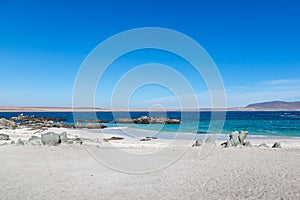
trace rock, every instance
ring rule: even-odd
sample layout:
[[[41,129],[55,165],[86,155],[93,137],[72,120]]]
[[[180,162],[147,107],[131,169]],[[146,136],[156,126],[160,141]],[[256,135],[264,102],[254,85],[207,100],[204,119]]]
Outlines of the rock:
[[[265,143],[260,144],[258,147],[270,148],[269,147],[266,143]]]
[[[220,145],[226,147],[224,148],[232,147],[236,147],[240,145],[246,146],[245,145],[245,140],[248,135],[248,131],[239,131],[241,132],[236,131],[234,132],[233,132],[229,135],[230,139],[226,142],[225,142]]]
[[[251,143],[248,141],[244,143],[243,146],[248,147],[252,147]]]
[[[3,118],[1,118],[0,121],[0,126],[3,128],[13,129],[17,128],[17,125],[14,121]]]
[[[36,136],[31,136],[28,141],[28,144],[34,146],[41,146],[41,138]]]
[[[173,119],[161,117],[157,117],[141,116],[142,117],[134,118],[135,119],[127,118],[121,118],[115,121],[115,123],[124,124],[134,124],[132,123],[139,124],[179,124],[181,123],[180,120],[176,119]]]
[[[222,147],[227,148],[232,147],[231,142],[227,141],[221,144],[221,146],[224,146]]]
[[[240,144],[243,144],[244,146],[245,142],[245,138],[246,139],[248,135],[248,131],[241,131],[240,133],[239,131],[239,136],[238,137]]]
[[[193,147],[202,146],[203,145],[203,141],[202,140],[199,140],[195,141],[195,143],[191,146]]]
[[[148,139],[157,139],[157,137],[145,137]]]
[[[68,133],[64,132],[60,134],[60,138],[62,143],[67,143],[68,141],[67,134]]]
[[[77,137],[77,138],[74,139],[75,142],[80,144],[81,146],[83,143],[82,139]]]
[[[77,122],[75,126],[76,128],[80,128],[95,129],[102,129],[108,127],[103,125],[102,124],[96,123],[79,123]]]
[[[271,147],[274,148],[281,148],[281,144],[279,142],[275,142],[273,146]]]
[[[52,132],[47,132],[49,133],[42,134],[41,137],[41,141],[43,145],[48,145],[52,146],[57,145],[61,143],[60,135]]]
[[[23,147],[24,143],[20,138],[19,138],[16,143],[15,145],[18,146],[22,145]]]
[[[0,140],[10,140],[9,135],[5,134],[0,134]]]
[[[106,142],[108,142],[114,140],[121,140],[125,139],[121,137],[117,137],[113,136],[115,137],[107,138],[102,139]]]
[[[152,139],[150,138],[142,138],[144,139],[140,139],[140,141],[150,141]]]

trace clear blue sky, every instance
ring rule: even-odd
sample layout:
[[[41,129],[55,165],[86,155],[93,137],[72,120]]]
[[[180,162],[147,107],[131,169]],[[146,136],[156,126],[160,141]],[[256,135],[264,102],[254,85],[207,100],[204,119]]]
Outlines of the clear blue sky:
[[[217,65],[223,78],[227,92],[228,106],[243,106],[253,102],[276,100],[285,100],[289,101],[300,100],[300,2],[296,0],[266,1],[249,0],[223,1],[210,0],[204,1],[199,0],[169,1],[156,0],[148,1],[139,0],[129,1],[61,1],[32,1],[0,0],[0,7],[0,106],[71,106],[73,86],[77,72],[83,60],[96,45],[110,36],[129,29],[141,27],[164,27],[179,31],[193,38],[205,48]],[[147,51],[133,54],[119,60],[115,64],[127,64],[129,69],[135,65],[150,62],[176,63],[184,65],[184,61],[181,61],[166,53],[154,51]],[[147,107],[159,100],[169,102],[169,92],[161,88],[148,86],[142,89],[133,98],[133,103],[140,107]],[[98,88],[96,106],[103,107],[109,107],[111,87],[123,73],[112,67]],[[192,81],[192,85],[199,95],[206,95],[205,87],[200,86]],[[204,99],[202,107],[207,106]],[[188,76],[189,71],[184,72]]]

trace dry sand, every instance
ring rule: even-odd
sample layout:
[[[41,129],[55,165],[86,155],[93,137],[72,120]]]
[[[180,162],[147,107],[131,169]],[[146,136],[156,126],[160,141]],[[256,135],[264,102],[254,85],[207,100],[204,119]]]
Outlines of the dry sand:
[[[142,142],[138,138],[122,136],[125,140],[105,142],[102,139],[116,135],[113,130],[107,131],[111,133],[104,135],[94,131],[84,130],[52,129],[52,131],[58,132],[67,131],[70,137],[79,136],[85,138],[84,145],[79,144],[54,146],[24,146],[4,145],[0,146],[0,199],[300,199],[300,140],[295,138],[289,139],[270,138],[250,139],[252,144],[259,144],[264,142],[270,145],[275,141],[281,141],[282,149],[250,147],[241,147],[224,149],[219,146],[221,141],[217,141],[217,145],[206,144],[201,147],[190,147],[191,141],[182,140],[174,142],[169,140],[161,139]],[[22,130],[13,130],[7,131],[1,130],[1,133],[8,133],[14,141],[21,137],[25,139],[32,135],[41,134]],[[134,173],[134,169],[140,169],[138,173]],[[150,173],[142,173],[147,171],[155,170]]]

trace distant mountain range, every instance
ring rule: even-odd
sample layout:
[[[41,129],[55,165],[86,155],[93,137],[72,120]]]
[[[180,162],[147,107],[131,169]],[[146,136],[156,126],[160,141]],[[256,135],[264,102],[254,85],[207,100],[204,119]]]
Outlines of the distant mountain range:
[[[274,101],[270,102],[266,102],[251,104],[246,107],[247,109],[264,110],[300,110],[300,101],[294,102],[275,101]]]

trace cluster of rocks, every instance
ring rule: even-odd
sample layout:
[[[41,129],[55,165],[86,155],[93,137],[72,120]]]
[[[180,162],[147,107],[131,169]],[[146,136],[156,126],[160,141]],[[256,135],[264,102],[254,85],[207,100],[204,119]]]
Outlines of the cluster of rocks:
[[[247,132],[249,131],[235,131],[229,134],[229,140],[228,140],[220,145],[225,148],[244,146],[245,147],[250,147],[252,146],[249,141],[245,141],[249,133]],[[211,144],[215,145],[216,144],[215,140],[211,137],[209,137],[205,140],[196,140],[192,147],[201,146],[204,144]],[[281,144],[279,142],[275,142],[271,147],[272,148],[281,148]],[[267,144],[263,143],[261,144],[256,147],[260,147],[269,148],[269,147]]]
[[[14,121],[3,118],[1,118],[0,121],[0,129],[14,129],[18,127],[18,126]]]
[[[41,134],[41,137],[32,135],[28,140],[23,140],[19,138],[16,142],[12,140],[10,143],[10,144],[18,146],[23,145],[39,146],[43,145],[54,146],[64,143],[65,144],[69,144],[78,143],[82,145],[83,144],[83,140],[82,139],[78,137],[72,138],[68,138],[66,131],[59,134],[53,132],[49,132],[47,133]],[[10,140],[9,135],[5,134],[0,134],[0,140],[5,140],[9,141]],[[3,144],[7,144],[9,143],[5,143]]]
[[[25,128],[29,128],[33,130],[45,130],[45,129],[54,127],[57,128],[79,128],[98,129],[102,129],[107,127],[99,123],[105,123],[109,121],[103,120],[79,120],[74,124],[69,124],[65,123],[66,119],[62,118],[52,118],[32,116],[28,116],[21,114],[20,115],[16,117],[12,117],[9,119],[1,118],[0,121],[0,129],[8,129]]]
[[[191,146],[193,147],[202,146],[203,144],[207,144],[216,145],[216,144],[215,140],[211,137],[209,137],[204,140],[199,140],[195,141],[195,143]]]
[[[232,132],[229,136],[229,140],[221,144],[221,146],[224,146],[226,148],[230,147],[245,146],[251,146],[249,142],[245,142],[245,138],[246,139],[248,135],[248,131],[234,131],[236,132]]]
[[[134,118],[121,118],[115,121],[115,123],[124,124],[179,124],[182,122],[178,119],[174,119],[161,117],[157,117],[141,116],[142,117]]]

